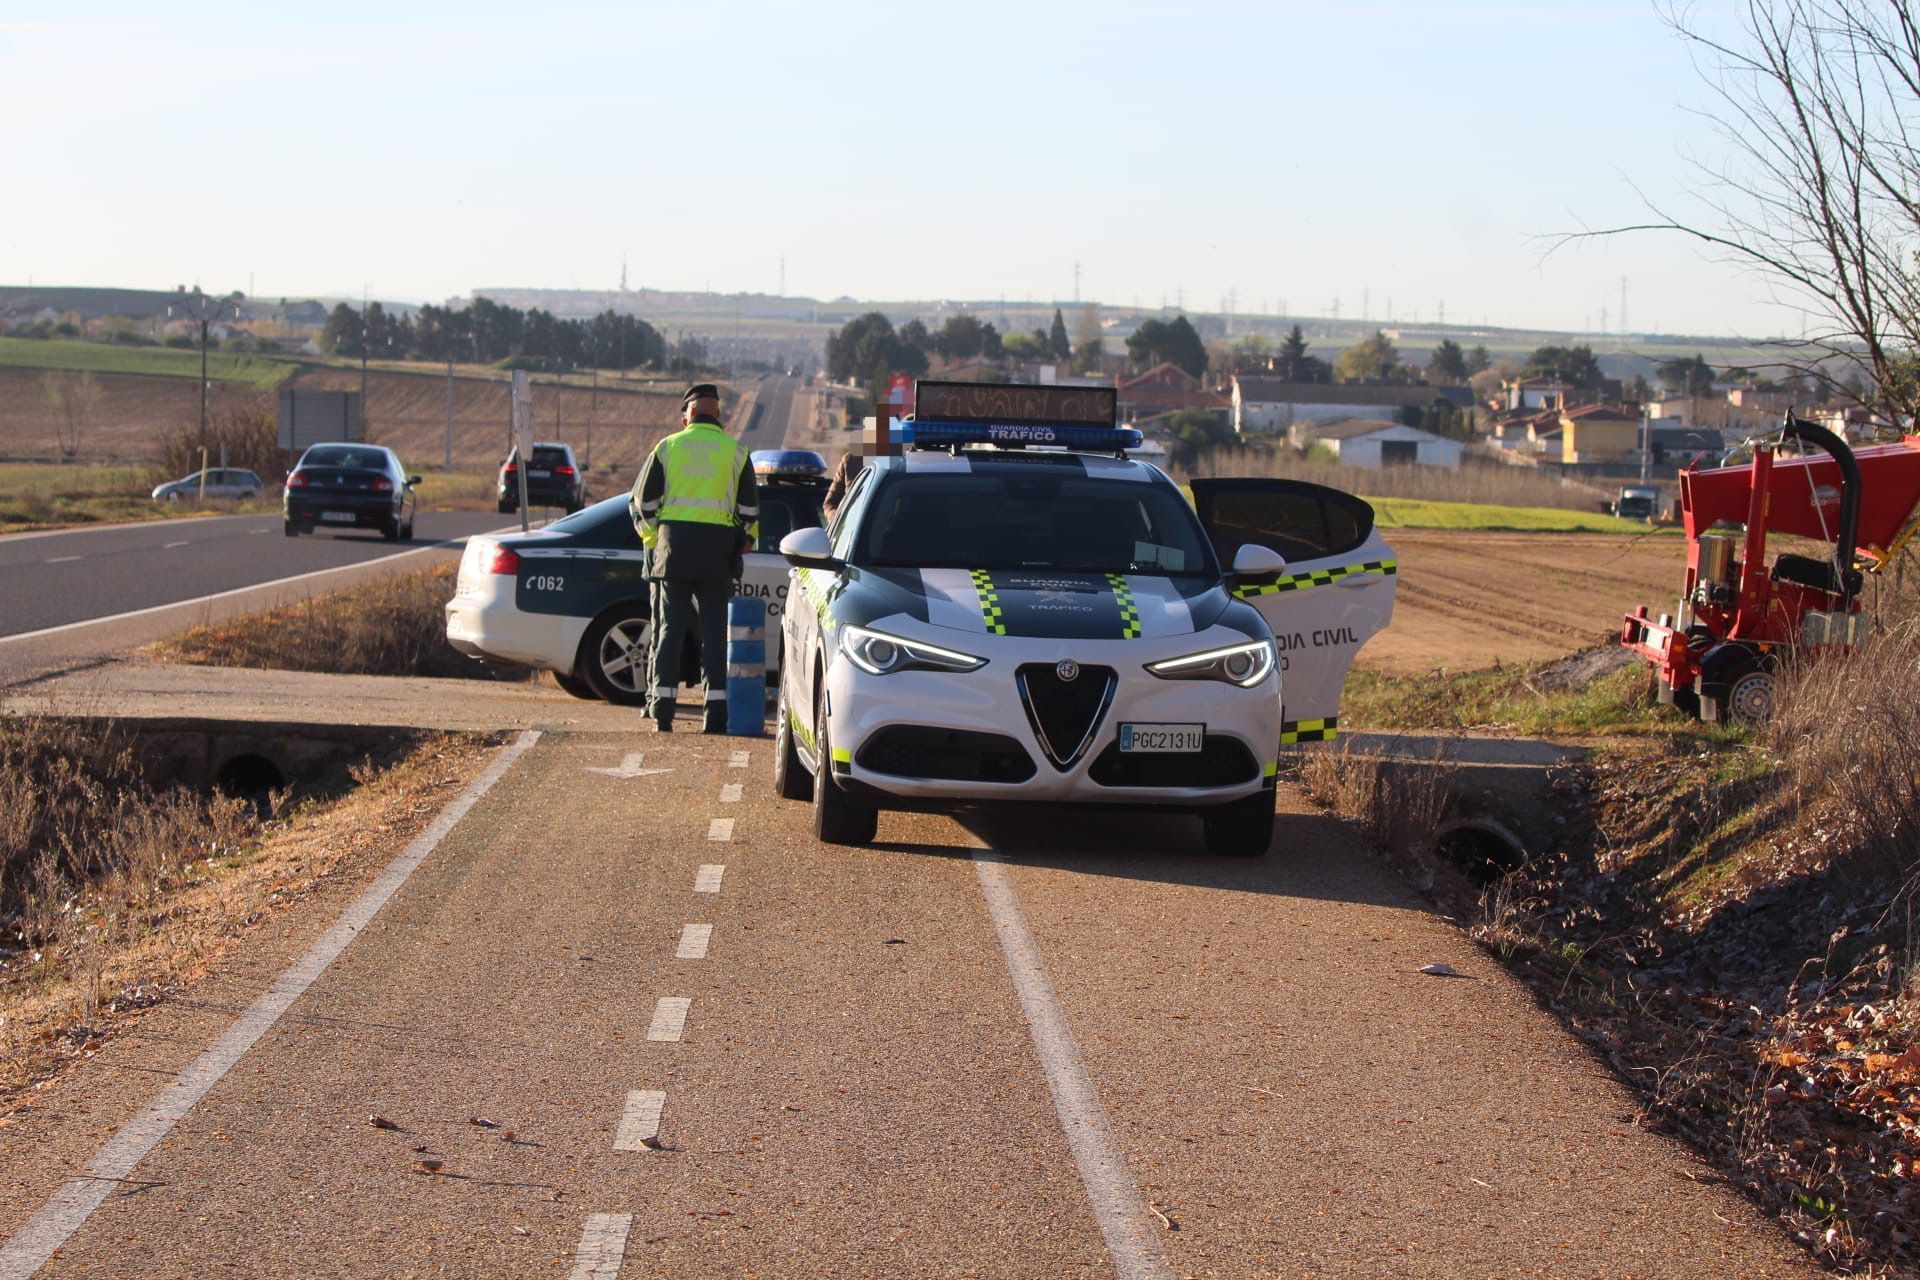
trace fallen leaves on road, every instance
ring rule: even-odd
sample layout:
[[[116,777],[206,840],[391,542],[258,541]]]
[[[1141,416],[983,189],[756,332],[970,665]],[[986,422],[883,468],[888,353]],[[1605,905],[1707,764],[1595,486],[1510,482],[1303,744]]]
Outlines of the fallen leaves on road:
[[[443,1162],[437,1159],[423,1159],[413,1163],[412,1168],[413,1173],[428,1175],[437,1175],[442,1173],[444,1167]]]
[[[366,1123],[373,1128],[383,1130],[399,1130],[400,1126],[383,1115],[373,1114],[367,1117]]]
[[[471,1125],[487,1129],[496,1129],[500,1127],[498,1123],[494,1121],[483,1117],[475,1116],[470,1116],[468,1122]]]

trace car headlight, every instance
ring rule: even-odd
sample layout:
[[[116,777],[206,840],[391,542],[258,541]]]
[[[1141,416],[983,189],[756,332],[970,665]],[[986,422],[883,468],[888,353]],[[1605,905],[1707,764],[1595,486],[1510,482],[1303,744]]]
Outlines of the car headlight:
[[[917,669],[964,672],[975,670],[985,665],[986,659],[946,649],[920,641],[907,639],[857,626],[844,626],[839,633],[842,653],[859,668],[871,674],[883,675],[902,670]]]
[[[1275,647],[1271,640],[1259,640],[1146,664],[1146,670],[1162,679],[1205,679],[1222,681],[1249,688],[1259,685],[1272,671],[1276,663]]]

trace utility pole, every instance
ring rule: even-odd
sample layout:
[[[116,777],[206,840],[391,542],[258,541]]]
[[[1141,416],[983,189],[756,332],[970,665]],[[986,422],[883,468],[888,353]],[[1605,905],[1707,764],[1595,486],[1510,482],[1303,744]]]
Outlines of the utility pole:
[[[206,447],[208,423],[208,346],[210,325],[224,314],[227,305],[224,300],[218,301],[208,298],[197,284],[189,295],[183,286],[177,290],[177,300],[166,308],[170,319],[177,312],[199,326],[201,364],[199,410],[199,446],[203,451]],[[240,312],[237,306],[232,309],[236,318]]]
[[[454,404],[454,363],[450,349],[447,359],[447,374],[445,408],[445,449],[443,470],[451,473],[452,467]]]
[[[1081,285],[1081,264],[1077,259],[1074,264],[1074,287],[1073,300],[1076,305],[1080,303]]]

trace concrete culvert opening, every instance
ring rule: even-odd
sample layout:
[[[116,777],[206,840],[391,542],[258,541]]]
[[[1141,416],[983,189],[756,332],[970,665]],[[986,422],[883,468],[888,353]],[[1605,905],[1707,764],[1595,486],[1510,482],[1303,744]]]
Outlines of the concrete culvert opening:
[[[1526,851],[1520,839],[1502,823],[1490,818],[1475,818],[1449,823],[1441,827],[1435,839],[1435,854],[1455,867],[1476,887],[1488,885],[1523,865],[1526,860]]]
[[[289,782],[280,767],[273,761],[262,755],[249,753],[233,756],[220,766],[214,778],[214,785],[222,794],[251,801],[264,812],[273,793],[286,790]]]

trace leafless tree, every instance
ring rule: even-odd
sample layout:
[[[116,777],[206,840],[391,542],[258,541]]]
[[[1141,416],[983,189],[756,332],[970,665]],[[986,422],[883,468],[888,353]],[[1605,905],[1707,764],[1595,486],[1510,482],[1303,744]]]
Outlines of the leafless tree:
[[[1659,230],[1691,236],[1755,270],[1773,285],[1775,299],[1823,322],[1803,339],[1796,364],[1834,390],[1862,363],[1874,376],[1868,406],[1889,423],[1920,408],[1920,157],[1914,134],[1920,127],[1920,28],[1909,0],[1746,0],[1737,35],[1722,38],[1706,31],[1686,8],[1668,8],[1665,20],[1695,50],[1697,66],[1717,100],[1708,113],[1729,145],[1722,164],[1705,167],[1698,216],[1684,216],[1650,201],[1651,221],[1588,234]]]
[[[103,390],[91,372],[80,373],[49,371],[42,375],[41,386],[44,402],[54,420],[58,445],[63,461],[70,461],[79,453],[85,429],[101,402]]]

